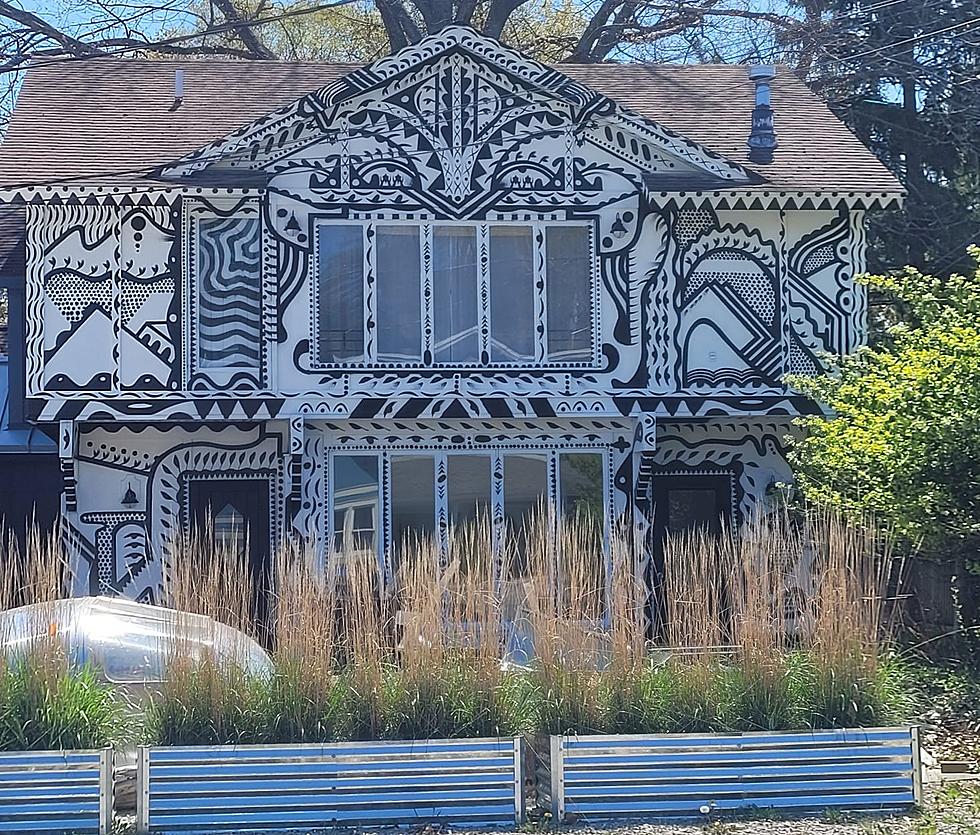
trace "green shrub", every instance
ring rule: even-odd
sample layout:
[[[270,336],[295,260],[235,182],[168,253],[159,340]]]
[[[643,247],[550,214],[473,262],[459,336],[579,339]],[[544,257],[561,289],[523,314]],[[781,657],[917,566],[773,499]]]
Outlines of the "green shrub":
[[[531,705],[528,696],[521,700],[520,691],[511,677],[481,675],[480,665],[467,660],[466,656],[449,656],[441,668],[418,673],[389,666],[384,671],[380,706],[383,735],[390,739],[465,738],[513,735],[521,730],[527,719],[520,713]]]
[[[326,683],[319,680],[311,683],[300,665],[280,663],[270,684],[266,710],[269,741],[283,743],[318,743],[342,740],[369,738],[372,734],[374,709],[371,694],[360,694],[352,676],[341,672]]]
[[[195,663],[172,664],[170,670],[171,678],[164,684],[163,691],[148,711],[146,733],[149,740],[158,745],[192,745],[259,744],[267,742],[270,734],[271,683],[249,675],[234,665],[220,665],[206,660]]]
[[[11,666],[0,668],[0,750],[58,750],[100,748],[126,739],[131,733],[123,707],[110,687],[100,683],[91,669],[69,670],[66,666],[38,656],[17,659]]]

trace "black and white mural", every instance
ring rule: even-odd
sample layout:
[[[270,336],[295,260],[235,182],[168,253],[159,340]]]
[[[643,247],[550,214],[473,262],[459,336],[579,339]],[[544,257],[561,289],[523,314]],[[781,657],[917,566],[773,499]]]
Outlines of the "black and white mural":
[[[822,354],[851,351],[864,341],[865,299],[852,277],[864,263],[863,205],[857,197],[757,196],[763,175],[633,114],[576,82],[466,28],[451,27],[421,43],[371,64],[160,170],[153,185],[115,190],[66,189],[30,198],[28,217],[28,393],[35,418],[62,426],[69,534],[79,556],[78,589],[156,599],[165,541],[226,483],[241,505],[213,508],[237,520],[260,503],[269,512],[262,528],[271,541],[290,532],[371,549],[383,566],[406,525],[427,528],[440,540],[475,500],[498,524],[535,499],[589,501],[611,517],[635,509],[649,514],[656,479],[702,473],[728,485],[731,512],[747,514],[786,473],[782,447],[792,416],[813,408],[785,386],[784,376],[818,371]]]

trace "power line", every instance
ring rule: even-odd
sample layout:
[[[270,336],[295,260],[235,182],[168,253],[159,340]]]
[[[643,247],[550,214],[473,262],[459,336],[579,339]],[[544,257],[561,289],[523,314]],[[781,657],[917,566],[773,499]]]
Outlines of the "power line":
[[[116,57],[130,52],[157,49],[229,32],[277,22],[292,18],[363,2],[365,0],[333,0],[331,2],[301,9],[296,9],[263,18],[237,21],[228,21],[200,31],[136,44],[129,44],[113,49],[100,50],[92,54],[80,55],[66,55],[44,60],[30,62],[27,67],[21,66],[0,68],[0,74],[15,72],[67,62],[77,62],[95,59]]]

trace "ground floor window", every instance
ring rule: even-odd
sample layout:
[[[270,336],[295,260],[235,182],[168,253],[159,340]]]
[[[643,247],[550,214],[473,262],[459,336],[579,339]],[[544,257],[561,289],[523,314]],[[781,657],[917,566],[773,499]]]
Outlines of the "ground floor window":
[[[470,451],[417,450],[351,453],[338,449],[328,453],[327,540],[335,551],[375,557],[386,576],[391,578],[403,549],[427,540],[435,549],[445,549],[452,530],[468,524],[486,524],[491,542],[507,542],[511,574],[520,573],[530,531],[536,518],[546,518],[550,507],[563,516],[590,523],[601,541],[596,545],[601,556],[608,531],[610,493],[608,455],[605,449],[476,450]]]

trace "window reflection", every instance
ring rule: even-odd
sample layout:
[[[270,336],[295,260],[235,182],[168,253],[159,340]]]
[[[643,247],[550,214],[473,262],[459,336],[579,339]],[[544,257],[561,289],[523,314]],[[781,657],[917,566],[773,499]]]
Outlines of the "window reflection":
[[[435,358],[436,362],[474,362],[479,360],[479,347],[476,227],[471,226],[436,226],[433,230],[433,292],[434,298]]]
[[[525,576],[528,571],[529,547],[533,546],[529,540],[539,531],[543,516],[547,511],[548,487],[548,460],[546,456],[509,455],[504,458],[504,513],[509,561],[509,577]]]
[[[401,362],[421,360],[421,296],[420,227],[407,225],[378,226],[376,247],[377,275],[377,340],[379,360]]]
[[[319,302],[318,317],[319,361],[324,362],[338,362],[362,358],[364,349],[363,265],[363,230],[358,224],[322,225],[319,230]]]
[[[592,265],[589,228],[580,226],[549,226],[546,231],[546,266],[548,322],[548,359],[553,362],[589,362],[592,358]]]
[[[376,456],[338,455],[333,458],[333,546],[335,551],[366,556],[377,555],[377,538],[380,503],[379,498],[378,460]]]
[[[490,226],[491,362],[517,362],[534,360],[534,312],[533,238],[531,228],[518,226]]]
[[[435,512],[434,461],[432,456],[396,456],[391,459],[391,500],[390,505],[393,559],[393,572],[397,574],[401,555],[406,548],[410,550],[418,546],[424,540],[431,540],[434,532]]]
[[[242,555],[246,552],[247,534],[247,523],[243,515],[229,503],[213,516],[213,533],[216,546],[222,552],[228,554]]]

